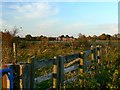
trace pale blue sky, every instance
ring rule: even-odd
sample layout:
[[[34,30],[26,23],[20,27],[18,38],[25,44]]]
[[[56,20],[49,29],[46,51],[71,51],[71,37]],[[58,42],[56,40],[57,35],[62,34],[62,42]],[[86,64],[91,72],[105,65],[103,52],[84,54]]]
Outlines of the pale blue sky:
[[[112,35],[118,32],[118,26],[117,28],[118,22],[118,3],[116,2],[49,2],[45,3],[45,2],[34,3],[20,2],[22,3],[14,2],[7,2],[1,4],[0,7],[2,7],[2,25],[5,27],[10,28],[15,26],[24,28],[23,29],[23,31],[21,31],[20,30],[19,35],[23,36],[27,34],[30,34],[34,36],[44,35],[49,36],[58,36],[63,34],[65,35],[67,34],[76,37],[77,37],[79,32],[80,33],[87,35],[95,35],[93,34],[99,35],[103,33],[111,34]]]

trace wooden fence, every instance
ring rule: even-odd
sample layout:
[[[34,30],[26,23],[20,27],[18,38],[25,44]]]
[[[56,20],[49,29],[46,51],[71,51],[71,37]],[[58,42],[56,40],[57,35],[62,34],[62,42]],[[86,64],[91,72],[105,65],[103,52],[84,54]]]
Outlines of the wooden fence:
[[[94,70],[99,65],[100,65],[101,48],[99,45],[95,47],[94,48],[92,45],[90,50],[78,53],[65,56],[59,56],[52,59],[48,59],[40,60],[33,59],[30,64],[27,64],[23,66],[22,77],[22,84],[23,84],[22,88],[28,88],[28,89],[32,88],[36,88],[35,85],[35,84],[40,83],[47,80],[51,79],[53,80],[53,84],[52,88],[55,89],[59,89],[63,87],[65,83],[67,83],[73,81],[77,79],[80,79],[80,82],[82,85],[83,81],[80,77],[82,77],[83,73],[88,71],[89,70],[85,67],[88,67],[90,64]],[[41,68],[48,66],[50,66],[53,65],[53,72],[49,73],[49,74],[34,78],[35,74],[35,70]],[[64,74],[70,72],[74,70],[75,70],[78,69],[80,74],[79,75],[66,80],[64,80]],[[91,58],[91,60],[87,60],[87,57]]]

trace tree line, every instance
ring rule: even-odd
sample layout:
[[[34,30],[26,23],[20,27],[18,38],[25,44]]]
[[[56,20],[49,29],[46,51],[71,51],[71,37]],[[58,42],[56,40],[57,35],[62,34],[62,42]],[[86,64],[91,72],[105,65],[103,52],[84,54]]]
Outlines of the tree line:
[[[98,36],[96,35],[91,36],[87,36],[83,34],[80,33],[80,35],[79,33],[77,38],[76,38],[72,36],[67,35],[63,35],[56,37],[48,37],[43,35],[37,36],[33,36],[29,34],[25,35],[25,37],[16,36],[15,39],[18,40],[32,41],[40,41],[44,40],[53,41],[65,41],[76,40],[80,38],[85,39],[83,38],[87,38],[89,40],[120,40],[120,34],[116,34],[112,35],[106,34],[104,33]]]

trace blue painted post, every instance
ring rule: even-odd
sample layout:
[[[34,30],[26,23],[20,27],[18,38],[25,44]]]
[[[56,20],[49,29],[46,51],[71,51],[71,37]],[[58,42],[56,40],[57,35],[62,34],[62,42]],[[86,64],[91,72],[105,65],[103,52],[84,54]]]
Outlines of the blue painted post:
[[[13,90],[13,78],[14,80],[12,69],[10,67],[10,90]]]

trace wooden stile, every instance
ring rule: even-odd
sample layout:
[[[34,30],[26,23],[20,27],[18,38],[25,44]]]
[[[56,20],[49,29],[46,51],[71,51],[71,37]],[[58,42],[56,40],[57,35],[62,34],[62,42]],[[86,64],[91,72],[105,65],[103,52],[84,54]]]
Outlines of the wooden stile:
[[[80,87],[83,87],[84,85],[84,81],[83,74],[85,70],[85,66],[93,65],[92,66],[94,70],[95,68],[96,63],[94,66],[95,60],[98,60],[98,65],[100,62],[100,49],[98,45],[95,49],[92,45],[90,50],[83,52],[82,52],[75,54],[64,56],[53,57],[55,58],[53,59],[44,59],[36,60],[32,60],[32,62],[26,65],[26,67],[23,66],[23,70],[24,69],[22,73],[23,73],[23,84],[22,88],[23,87],[31,89],[29,88],[35,88],[35,83],[40,83],[49,79],[53,78],[53,87],[52,85],[53,90],[60,90],[64,89],[65,90],[67,82],[74,81],[79,77],[77,76],[73,77],[64,81],[64,74],[72,71],[77,69],[78,68],[79,68],[80,80],[79,79],[80,83]],[[40,68],[47,67],[45,66],[50,66],[50,65],[52,66],[53,64],[53,72],[43,76],[38,77],[34,79],[34,72],[35,74],[34,70]],[[87,61],[86,57],[91,54],[91,61]],[[28,61],[30,61],[29,59]],[[25,74],[27,75],[24,75]]]

